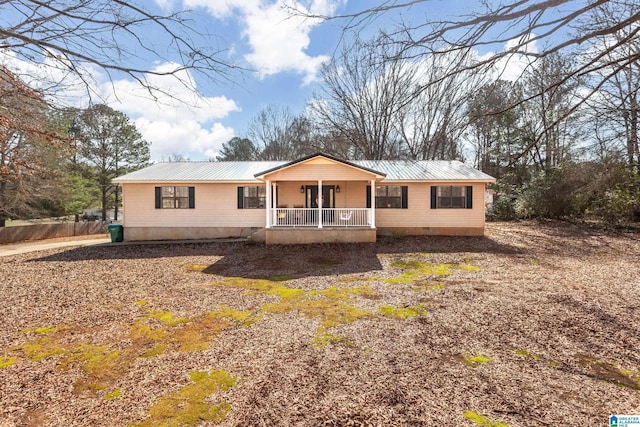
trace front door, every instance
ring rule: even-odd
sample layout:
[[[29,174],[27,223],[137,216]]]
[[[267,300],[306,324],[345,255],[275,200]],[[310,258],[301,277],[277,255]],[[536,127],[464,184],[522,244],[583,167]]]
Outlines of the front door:
[[[335,186],[331,185],[324,186],[323,184],[322,189],[322,208],[335,208]],[[318,197],[318,186],[306,185],[306,208],[318,208],[318,203],[320,199]]]

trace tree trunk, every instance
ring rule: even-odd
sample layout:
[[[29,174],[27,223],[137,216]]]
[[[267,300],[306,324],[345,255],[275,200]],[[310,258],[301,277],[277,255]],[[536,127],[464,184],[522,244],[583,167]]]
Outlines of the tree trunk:
[[[106,187],[101,188],[102,196],[102,210],[101,208],[102,214],[102,221],[105,222],[107,221],[107,191],[108,191]]]
[[[634,95],[631,101],[630,118],[630,125],[629,139],[627,142],[628,160],[630,168],[634,169],[636,157],[640,157],[640,153],[637,152],[638,142],[638,106]]]
[[[5,195],[6,188],[6,184],[4,180],[4,178],[0,183],[0,206],[5,206],[5,201],[6,193]],[[6,212],[0,212],[0,227],[5,227],[6,224],[7,214]]]

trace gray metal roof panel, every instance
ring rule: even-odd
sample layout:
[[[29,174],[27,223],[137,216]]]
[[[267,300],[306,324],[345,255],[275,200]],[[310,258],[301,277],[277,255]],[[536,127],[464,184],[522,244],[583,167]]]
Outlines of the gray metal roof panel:
[[[147,167],[116,178],[113,182],[124,182],[139,181],[141,182],[174,181],[257,181],[254,175],[264,170],[275,167],[285,163],[284,161],[249,161],[227,162],[210,162],[169,162],[157,163]]]
[[[378,170],[386,174],[386,180],[411,181],[439,181],[437,180],[494,181],[493,177],[459,161],[431,160],[361,160],[352,162],[354,163],[372,169]]]
[[[240,161],[238,162],[171,162],[157,163],[147,167],[116,178],[113,182],[174,182],[213,181],[220,182],[257,181],[254,175],[291,163],[287,161]],[[493,181],[494,178],[470,166],[458,161],[446,161],[376,160],[357,160],[349,163],[386,174],[385,181],[433,181],[448,180],[471,181]]]

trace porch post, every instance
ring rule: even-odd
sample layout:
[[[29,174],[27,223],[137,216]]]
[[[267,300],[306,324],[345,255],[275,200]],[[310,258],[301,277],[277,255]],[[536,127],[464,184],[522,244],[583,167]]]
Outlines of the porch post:
[[[370,194],[371,202],[370,214],[371,216],[371,228],[376,228],[375,221],[375,192],[376,188],[375,183],[375,179],[373,179],[372,178],[370,188],[371,186],[371,196]]]
[[[322,223],[322,210],[323,202],[322,183],[322,179],[318,180],[318,194],[317,198],[318,210],[318,228],[323,228]]]
[[[271,181],[267,180],[266,183],[266,228],[271,228],[271,208],[272,210],[271,203]]]

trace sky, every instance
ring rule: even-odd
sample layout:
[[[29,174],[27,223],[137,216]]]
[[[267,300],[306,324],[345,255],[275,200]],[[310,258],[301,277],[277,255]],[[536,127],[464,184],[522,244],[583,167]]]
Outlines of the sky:
[[[172,94],[173,98],[161,99],[159,103],[149,97],[145,89],[130,78],[118,77],[109,79],[100,69],[89,70],[95,80],[95,90],[109,106],[126,114],[150,144],[152,161],[161,161],[177,155],[193,160],[205,160],[216,157],[223,143],[236,136],[245,137],[250,120],[262,109],[268,106],[287,108],[295,114],[303,113],[306,105],[320,85],[319,70],[335,53],[341,39],[344,20],[322,21],[289,16],[283,6],[288,3],[313,14],[331,16],[348,14],[373,5],[369,1],[361,0],[147,0],[143,3],[147,10],[156,13],[167,13],[190,10],[194,28],[212,34],[212,43],[216,43],[224,50],[222,59],[231,60],[247,70],[243,73],[231,74],[228,81],[211,81],[185,71],[179,76],[192,87],[177,84],[176,79],[148,76],[153,84]],[[433,0],[423,5],[402,10],[402,16],[393,13],[380,16],[371,16],[366,31],[372,34],[379,28],[390,28],[400,19],[419,20],[421,16],[437,16],[464,15],[472,2],[461,0]],[[80,91],[69,90],[65,95],[69,103],[83,108],[88,101],[87,96]],[[149,62],[147,66],[160,71],[176,64]],[[12,66],[35,67],[38,64],[16,64],[16,58]],[[3,62],[12,61],[10,53],[4,52]],[[141,34],[150,37],[154,34]]]

